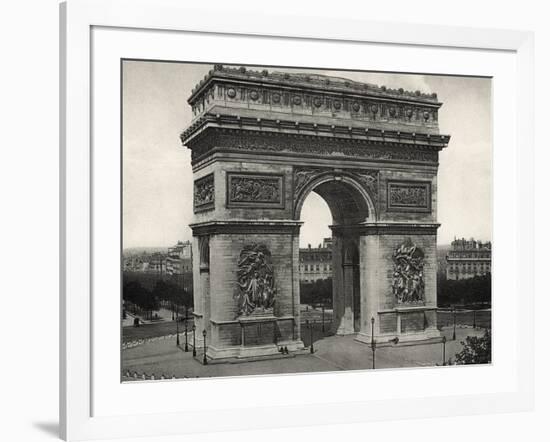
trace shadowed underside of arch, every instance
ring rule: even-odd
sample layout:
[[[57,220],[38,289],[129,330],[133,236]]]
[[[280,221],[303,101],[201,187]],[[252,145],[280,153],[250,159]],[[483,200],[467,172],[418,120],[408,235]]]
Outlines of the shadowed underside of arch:
[[[330,181],[319,184],[313,191],[322,197],[328,205],[332,215],[334,224],[354,224],[367,220],[369,213],[368,206],[364,198],[357,189],[346,183],[339,181]]]
[[[374,205],[370,196],[366,190],[355,180],[345,174],[322,174],[303,189],[298,197],[295,212],[295,219],[300,219],[303,205],[310,192],[314,192],[323,198],[329,207],[335,225],[346,225],[355,224],[367,221],[373,221],[376,217]]]

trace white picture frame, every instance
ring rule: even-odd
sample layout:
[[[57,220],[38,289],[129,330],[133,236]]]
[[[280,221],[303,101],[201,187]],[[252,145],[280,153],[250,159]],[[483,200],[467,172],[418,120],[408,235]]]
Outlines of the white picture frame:
[[[178,1],[71,0],[61,5],[61,177],[60,378],[60,425],[62,437],[67,440],[166,435],[183,433],[244,429],[245,425],[239,417],[245,407],[248,417],[246,428],[270,428],[276,426],[301,426],[306,415],[309,425],[358,422],[376,420],[529,410],[533,405],[533,299],[534,235],[532,226],[534,213],[533,182],[533,35],[529,32],[453,28],[444,26],[367,22],[355,19],[310,21],[307,17],[259,15],[232,17],[230,10],[203,10],[191,8]],[[421,51],[450,50],[507,54],[517,70],[509,73],[516,94],[512,113],[513,138],[502,133],[503,127],[495,125],[495,152],[508,142],[506,166],[495,170],[495,188],[503,188],[510,203],[506,228],[511,241],[503,252],[496,240],[494,281],[505,288],[515,345],[509,359],[496,360],[489,370],[503,368],[506,387],[488,384],[485,392],[427,395],[412,388],[403,395],[388,394],[377,399],[368,399],[328,392],[329,401],[307,396],[287,401],[249,400],[233,396],[231,401],[207,401],[195,410],[145,409],[103,406],[110,399],[116,404],[115,393],[101,393],[102,384],[109,391],[104,372],[110,369],[101,358],[100,369],[95,359],[104,357],[97,333],[98,319],[93,317],[94,305],[101,302],[94,294],[94,260],[102,251],[94,242],[103,232],[98,226],[94,195],[102,192],[94,175],[102,164],[94,160],[94,94],[101,93],[93,79],[94,69],[102,63],[93,57],[105,36],[94,34],[97,29],[126,31],[146,36],[149,31],[169,39],[184,32],[194,36],[231,36],[242,40],[260,38],[272,41],[281,39],[322,44],[383,45]],[[236,386],[267,387],[268,380],[277,377],[259,377],[248,380],[221,380],[195,381],[203,390],[211,383],[220,393]],[[166,397],[182,387],[184,383],[167,381],[140,385],[140,395]],[[363,382],[365,373],[351,373],[344,376],[329,374],[317,375],[317,381]],[[289,387],[309,389],[312,377],[285,376],[283,380]],[[406,65],[416,73],[423,68],[409,59]],[[393,374],[371,373],[379,383]],[[515,256],[508,264],[499,259],[499,253]],[[234,54],[230,58],[248,63],[247,56]],[[420,374],[426,379],[440,377],[433,371]],[[477,368],[468,368],[466,376],[478,376]],[[395,379],[401,393],[408,386]],[[495,310],[508,308],[497,300]],[[280,417],[275,421],[267,417],[275,413]],[[506,285],[505,276],[513,282]],[[120,56],[113,50],[112,58]],[[258,57],[252,62],[262,64]],[[192,383],[185,388],[193,390]]]

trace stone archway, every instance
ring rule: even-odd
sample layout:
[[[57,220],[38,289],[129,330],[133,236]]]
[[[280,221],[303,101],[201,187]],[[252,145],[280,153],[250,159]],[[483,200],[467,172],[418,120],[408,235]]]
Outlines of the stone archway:
[[[300,220],[302,206],[310,192],[315,192],[325,200],[331,213],[333,221],[331,228],[333,232],[332,240],[333,306],[332,332],[341,335],[352,334],[360,331],[361,305],[365,300],[361,301],[361,272],[359,258],[359,237],[352,227],[375,221],[376,217],[372,195],[376,191],[378,176],[376,171],[361,170],[357,171],[342,171],[326,170],[322,168],[296,168],[294,172],[296,201],[294,215],[296,220]]]
[[[438,336],[436,325],[436,212],[438,152],[448,145],[449,136],[439,134],[438,113],[441,104],[436,95],[396,90],[320,75],[259,72],[217,65],[193,91],[188,101],[195,117],[181,136],[183,144],[192,150],[195,222],[191,225],[194,237],[194,272],[195,311],[198,327],[208,332],[208,357],[218,359],[273,354],[283,345],[291,351],[302,348],[299,303],[299,239],[301,206],[310,191],[322,195],[333,213],[334,264],[340,275],[334,278],[339,300],[335,333],[355,333],[360,341],[370,342],[373,331],[379,345],[399,341],[421,341]],[[202,259],[207,244],[208,266]]]

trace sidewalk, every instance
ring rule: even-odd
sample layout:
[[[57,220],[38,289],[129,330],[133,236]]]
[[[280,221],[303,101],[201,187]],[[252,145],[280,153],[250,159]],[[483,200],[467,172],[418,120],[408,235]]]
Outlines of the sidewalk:
[[[133,375],[136,371],[139,377],[145,373],[148,379],[153,373],[155,379],[166,378],[186,378],[295,373],[368,369],[372,369],[372,352],[370,346],[354,340],[354,336],[333,336],[322,339],[314,344],[315,353],[283,356],[279,359],[235,363],[202,365],[202,348],[197,348],[197,360],[193,359],[190,345],[187,353],[183,351],[184,341],[180,335],[180,348],[177,347],[175,338],[151,342],[122,352],[123,381],[134,380]],[[411,367],[428,367],[442,364],[442,343],[402,347],[385,347],[376,349],[375,363],[377,369]],[[484,330],[468,328],[457,329],[457,340],[451,341],[452,329],[446,329],[442,332],[447,337],[446,352],[446,359],[452,358],[462,347],[460,342],[468,336],[481,336]],[[128,371],[131,377],[125,376]]]

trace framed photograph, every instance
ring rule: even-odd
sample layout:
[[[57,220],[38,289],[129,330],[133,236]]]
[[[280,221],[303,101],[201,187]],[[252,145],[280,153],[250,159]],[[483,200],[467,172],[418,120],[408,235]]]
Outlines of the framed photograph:
[[[231,21],[231,11],[199,11],[167,0],[138,2],[73,0],[62,4],[61,255],[61,429],[65,440],[143,436],[332,423],[527,410],[533,403],[533,329],[532,34],[520,32],[336,20],[313,24],[301,17],[250,16]]]

